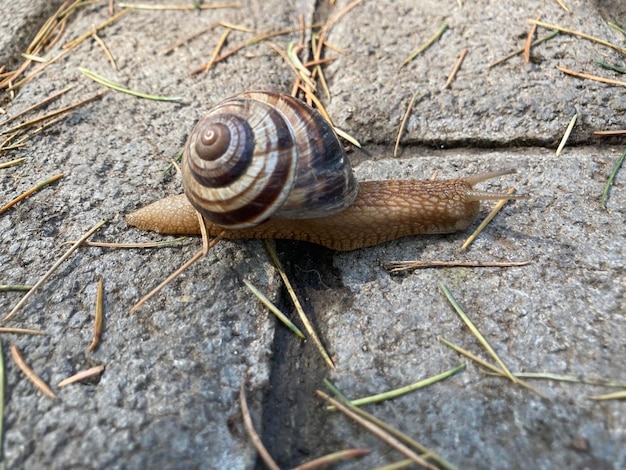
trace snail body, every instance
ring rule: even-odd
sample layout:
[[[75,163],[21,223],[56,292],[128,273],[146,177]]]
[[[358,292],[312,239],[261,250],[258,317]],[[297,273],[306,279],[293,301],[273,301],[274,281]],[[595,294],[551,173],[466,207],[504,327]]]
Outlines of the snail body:
[[[163,199],[126,216],[127,223],[140,229],[169,234],[200,234],[196,209],[208,220],[209,235],[217,235],[225,230],[225,238],[270,238],[303,240],[341,251],[352,250],[411,235],[449,233],[466,229],[474,220],[480,209],[480,200],[510,199],[521,197],[473,190],[473,186],[479,182],[513,172],[503,171],[450,180],[388,180],[357,183],[342,147],[332,128],[317,111],[292,97],[271,92],[248,92],[220,103],[199,122],[190,135],[183,152],[182,173],[185,194]]]

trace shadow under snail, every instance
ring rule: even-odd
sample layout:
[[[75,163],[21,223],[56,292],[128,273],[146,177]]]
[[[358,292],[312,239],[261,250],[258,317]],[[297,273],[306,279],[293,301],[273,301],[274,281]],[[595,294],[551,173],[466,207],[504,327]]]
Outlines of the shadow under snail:
[[[357,182],[343,148],[332,127],[318,112],[296,98],[274,92],[254,91],[241,94],[221,102],[199,121],[188,138],[183,154],[182,175],[185,194],[165,198],[126,216],[126,222],[140,229],[175,235],[200,234],[196,209],[210,222],[207,226],[210,235],[216,235],[226,229],[225,238],[269,238],[303,240],[341,251],[353,250],[416,234],[442,234],[463,230],[470,226],[480,209],[480,200],[515,199],[523,196],[472,190],[477,183],[513,172],[502,171],[448,180],[392,180]]]

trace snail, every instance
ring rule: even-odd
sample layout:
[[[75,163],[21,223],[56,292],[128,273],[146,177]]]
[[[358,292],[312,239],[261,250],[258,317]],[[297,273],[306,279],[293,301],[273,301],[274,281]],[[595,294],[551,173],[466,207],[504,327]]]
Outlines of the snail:
[[[200,234],[196,208],[208,222],[209,235],[216,235],[225,230],[225,238],[270,238],[303,240],[341,251],[353,250],[416,234],[442,234],[463,230],[470,226],[480,209],[480,200],[515,199],[523,196],[473,190],[476,183],[514,172],[502,171],[449,180],[393,180],[356,182],[348,159],[331,125],[314,109],[294,97],[273,92],[258,91],[243,93],[219,103],[196,124],[185,145],[181,169],[185,194],[165,198],[126,216],[126,221],[137,228],[168,234]]]

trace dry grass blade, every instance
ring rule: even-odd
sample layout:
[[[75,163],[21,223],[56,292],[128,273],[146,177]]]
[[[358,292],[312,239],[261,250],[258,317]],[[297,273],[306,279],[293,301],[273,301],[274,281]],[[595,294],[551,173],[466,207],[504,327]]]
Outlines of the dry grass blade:
[[[536,23],[532,24],[532,25],[526,40],[524,50],[524,61],[528,63],[529,61],[530,63],[530,54],[532,43],[533,37],[535,36],[537,28],[537,24]],[[537,16],[537,21],[539,21],[541,17],[541,15]]]
[[[26,160],[26,157],[22,157],[22,158],[15,159],[11,161],[0,164],[0,169],[1,169],[10,168],[8,167],[14,166],[23,162]],[[2,146],[0,146],[0,151],[2,148]]]
[[[13,127],[4,131],[0,132],[0,135],[7,134],[29,127],[51,118],[55,117],[73,110],[83,105],[91,102],[102,97],[106,92],[106,91],[91,96],[87,98],[54,111],[39,117],[30,120]]]
[[[203,243],[203,247],[190,259],[176,270],[148,294],[145,296],[130,309],[129,314],[132,314],[136,312],[138,308],[161,291],[165,287],[174,279],[189,267],[202,257],[206,255],[210,249],[220,241],[227,232],[223,231],[209,242],[205,225],[202,216],[198,213],[197,213],[202,233]]]
[[[77,85],[73,84],[49,96],[37,103],[27,108],[13,116],[2,122],[0,126],[4,126],[11,122],[32,111],[44,106],[72,89]]]
[[[461,251],[464,251],[478,236],[482,231],[491,221],[509,200],[507,199],[499,200],[492,210],[476,229],[468,238],[461,247]],[[515,188],[510,188],[507,192],[507,194],[512,194],[515,192]]]
[[[12,80],[6,80],[0,83],[0,89],[10,83],[10,87],[6,88],[10,91],[18,88],[32,79],[49,66],[57,62],[94,33],[99,31],[110,25],[129,12],[131,10],[122,10],[117,14],[98,26],[67,44],[63,46],[63,51],[45,63],[36,68],[30,73],[17,82],[12,83]]]
[[[93,352],[99,344],[102,332],[103,316],[103,280],[101,276],[98,283],[96,298],[96,308],[94,324],[94,333],[92,341],[89,347],[89,353]]]
[[[293,468],[293,470],[314,470],[326,466],[332,465],[341,460],[351,459],[361,457],[371,452],[367,449],[360,449],[348,449],[332,453],[318,458]]]
[[[622,390],[624,391],[615,392],[607,394],[601,395],[592,396],[588,397],[590,400],[602,401],[611,400],[622,400],[626,399],[626,390]]]
[[[1,89],[16,81],[19,76],[26,71],[33,61],[30,57],[35,56],[43,51],[45,47],[51,48],[61,37],[65,29],[66,22],[70,15],[77,10],[80,5],[80,0],[76,0],[68,6],[67,2],[63,3],[55,13],[45,21],[44,25],[39,30],[25,51],[26,61],[14,71],[10,72],[0,84]],[[56,32],[56,38],[51,38]]]
[[[457,313],[466,325],[483,346],[499,365],[511,381],[517,382],[517,380],[493,349],[488,342],[469,318],[447,288],[443,283],[439,283],[440,288]]]
[[[159,10],[157,11],[166,10],[205,10],[212,9],[235,8],[239,8],[242,4],[236,3],[208,4],[206,5],[182,5],[178,4],[164,5],[138,4],[128,3],[119,3],[118,6],[125,9],[132,10]]]
[[[101,375],[105,369],[105,365],[99,365],[83,371],[81,371],[74,375],[65,379],[58,383],[57,387],[60,388],[70,384],[82,381],[88,379],[92,377]]]
[[[556,0],[556,1],[562,9],[564,9],[567,13],[571,12],[569,8],[567,7],[563,1],[564,0]]]
[[[608,179],[602,194],[601,199],[601,203],[602,207],[606,209],[606,204],[608,197],[609,192],[613,184],[613,182],[616,176],[624,162],[626,158],[626,149],[624,151],[616,163]]]
[[[62,49],[70,50],[77,46],[84,41],[90,37],[94,34],[104,29],[114,23],[119,19],[130,12],[130,10],[122,10],[99,25],[93,28],[89,31],[69,42],[64,45]]]
[[[622,388],[626,388],[626,382],[609,379],[592,379],[544,372],[522,372],[524,373],[515,372],[514,375],[519,378],[550,380],[557,381],[578,383],[590,385],[597,385],[605,387]],[[494,373],[494,375],[502,376],[502,372],[498,373]]]
[[[82,67],[79,67],[79,71],[88,78],[104,86],[123,93],[129,94],[136,97],[157,101],[173,102],[180,101],[182,97],[171,97],[147,94],[129,89],[118,83],[113,81]]]
[[[201,30],[194,33],[182,39],[163,51],[163,55],[167,55],[171,53],[183,45],[204,34],[212,30],[221,24],[219,22],[215,22],[206,27]]]
[[[54,182],[64,177],[64,174],[58,174],[41,182],[36,185],[12,200],[8,203],[0,208],[0,214],[2,214],[19,202],[33,194],[41,189]]]
[[[426,50],[439,39],[448,28],[448,24],[444,23],[440,28],[426,43],[404,60],[398,68],[398,70],[400,69],[417,57],[420,54]]]
[[[16,345],[12,344],[10,347],[10,351],[13,359],[16,364],[33,384],[35,384],[44,394],[53,399],[56,399],[57,397],[47,384],[41,379],[25,361]]]
[[[232,30],[231,28],[226,28],[216,46],[214,50],[211,58],[208,63],[193,71],[192,74],[193,75],[203,72],[207,72],[216,61],[229,35]]]
[[[557,66],[557,69],[566,74],[580,78],[588,79],[599,82],[619,86],[626,86],[626,82],[594,75],[576,71],[559,66]]]
[[[400,141],[406,127],[406,124],[410,115],[412,109],[419,93],[417,90],[413,95],[402,118],[398,132],[394,148],[393,155],[395,157],[397,157],[398,150],[400,143]]]
[[[27,291],[33,288],[31,285],[8,285],[0,284],[0,292],[11,291]]]
[[[53,273],[81,244],[84,241],[90,237],[106,223],[106,219],[99,222],[74,244],[40,279],[32,288],[31,290],[27,292],[13,309],[1,320],[2,322],[7,321],[23,306],[32,295]]]
[[[316,390],[316,394],[354,421],[362,427],[392,447],[403,455],[417,464],[429,469],[435,469],[437,468],[425,460],[397,439],[378,426],[355,413],[349,408],[338,400],[332,398],[320,390]]]
[[[596,136],[602,137],[606,137],[619,136],[626,135],[626,129],[622,130],[615,130],[599,131],[595,131],[592,133]]]
[[[103,40],[94,32],[92,35],[93,38],[96,42],[101,48],[104,52],[108,59],[113,69],[117,71],[118,69],[116,62],[110,50]]]
[[[507,374],[501,369],[487,362],[464,349],[448,341],[443,338],[439,337],[439,341],[453,350],[485,368],[490,370],[501,377],[508,378]],[[548,398],[545,394],[521,379],[517,378],[516,383],[535,393],[543,398]]]
[[[452,82],[455,78],[467,54],[468,50],[467,48],[464,48],[461,52],[458,59],[453,68],[443,88],[448,88]]]
[[[572,35],[595,42],[615,50],[621,54],[626,55],[626,51],[618,46],[609,42],[584,33],[572,30],[556,25],[539,21],[538,20],[528,19],[529,22],[545,28],[556,30],[560,32]]]
[[[280,470],[278,466],[267,451],[262,442],[254,427],[249,411],[245,394],[245,379],[240,386],[240,403],[244,424],[253,444],[266,466],[271,470]]]
[[[289,56],[287,51],[285,51],[280,48],[274,43],[268,42],[268,45],[284,59],[290,67],[296,76],[306,84],[308,88],[304,89],[308,97],[311,90],[315,88],[314,82],[306,75],[300,73],[296,65],[292,61]]]
[[[275,251],[269,240],[264,240],[265,246],[285,285],[295,306],[301,320],[307,332],[317,347],[320,353],[330,368],[336,371],[336,368],[330,356],[323,345],[315,330],[308,319],[291,284]]]
[[[341,129],[337,127],[333,126],[334,131],[337,135],[356,147],[360,149],[362,147],[360,143],[357,139]]]
[[[298,336],[303,339],[305,339],[304,334],[298,329],[296,325],[291,322],[287,316],[283,313],[261,292],[253,285],[248,281],[244,279],[243,281],[246,286],[267,308],[284,324],[293,332]]]
[[[522,48],[508,55],[489,64],[488,68],[495,66],[507,61],[516,56],[524,53],[525,49],[526,48]],[[534,47],[559,35],[558,30],[546,36],[531,43],[531,47]]]
[[[449,470],[457,470],[454,466],[434,452],[421,444],[410,437],[370,414],[358,407],[351,405],[350,401],[328,380],[324,379],[323,383],[342,403],[356,414],[373,423],[401,441],[422,453],[424,458],[428,458],[434,461],[442,468]]]
[[[382,393],[353,400],[351,399],[349,403],[354,406],[361,406],[393,399],[428,386],[443,380],[465,369],[465,364],[462,364],[444,372],[428,378],[409,385]]]
[[[603,61],[596,61],[596,63],[602,67],[616,72],[622,74],[626,74],[626,68],[620,67],[610,64],[607,63]]]
[[[47,333],[43,331],[39,330],[28,329],[20,328],[0,327],[0,333],[24,334],[31,335],[47,335]]]
[[[571,119],[559,145],[555,153],[555,157],[559,157],[569,138],[576,122],[577,118],[577,112]]]
[[[425,261],[414,260],[410,261],[391,261],[383,262],[383,267],[391,273],[395,273],[408,270],[424,269],[429,268],[454,267],[484,268],[487,267],[505,267],[524,266],[530,264],[530,260],[518,262],[474,262],[470,261],[466,262],[450,261]]]
[[[181,237],[170,240],[157,242],[131,243],[120,243],[98,242],[84,242],[84,246],[122,249],[133,249],[156,248],[172,247],[178,243],[187,240],[187,237]],[[74,241],[69,241],[62,244],[69,244],[74,243]]]

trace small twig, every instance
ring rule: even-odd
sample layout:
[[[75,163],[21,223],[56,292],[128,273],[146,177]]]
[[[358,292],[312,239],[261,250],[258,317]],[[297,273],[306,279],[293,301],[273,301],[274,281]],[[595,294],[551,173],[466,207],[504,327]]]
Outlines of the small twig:
[[[577,118],[577,113],[575,113],[573,117],[571,119],[559,145],[554,156],[559,157],[562,151],[568,140],[576,122]]]
[[[103,226],[106,222],[106,219],[99,222],[74,244],[37,282],[30,291],[27,292],[17,304],[9,313],[9,314],[2,319],[1,322],[8,321],[27,301],[33,294],[52,274],[81,244],[81,243],[87,239]]]
[[[261,439],[255,430],[249,411],[245,394],[245,380],[241,382],[240,391],[240,403],[244,424],[248,434],[250,437],[254,446],[265,464],[270,470],[280,470],[280,469],[264,446]]]
[[[45,331],[37,330],[20,328],[0,327],[0,333],[20,334],[35,335],[46,335],[49,333],[43,332]]]
[[[132,9],[137,10],[191,10],[189,11],[198,10],[219,9],[226,8],[238,8],[242,5],[238,3],[206,4],[200,5],[181,5],[179,4],[163,5],[139,4],[127,3],[119,3],[118,7],[130,10]]]
[[[530,52],[534,35],[535,35],[537,28],[537,24],[533,23],[530,30],[525,43],[524,52],[524,61],[528,63],[529,61],[530,63]],[[541,19],[541,15],[540,14],[537,18],[537,22]]]
[[[98,242],[84,242],[84,246],[109,248],[120,249],[143,249],[158,248],[171,247],[182,241],[189,239],[186,237],[180,237],[170,240],[155,242],[133,243],[120,243]],[[63,244],[61,245],[74,243],[74,241],[63,242]]]
[[[464,48],[461,52],[448,78],[443,88],[448,88],[452,82],[455,78],[467,54],[468,50],[467,48]]]
[[[626,82],[594,75],[588,74],[581,72],[576,71],[559,66],[557,66],[557,69],[566,74],[581,78],[588,79],[604,83],[620,86],[626,86]]]
[[[82,381],[86,379],[90,378],[94,376],[101,375],[105,369],[105,365],[99,365],[83,371],[78,372],[74,375],[63,380],[56,386],[60,388],[73,383]]]
[[[51,177],[41,182],[36,185],[12,200],[5,205],[0,208],[0,214],[2,214],[19,202],[26,198],[50,184],[64,177],[64,174],[61,173]]]
[[[89,347],[89,353],[93,352],[99,344],[102,333],[103,315],[103,279],[101,276],[98,283],[96,298],[96,304],[94,326],[94,333],[92,341]]]
[[[389,261],[383,262],[383,268],[392,273],[415,269],[460,267],[479,268],[497,267],[500,268],[505,267],[524,266],[530,264],[531,260],[519,262],[478,262],[468,261],[464,262],[458,261],[428,261],[413,260],[409,261]]]
[[[47,384],[41,379],[25,361],[18,348],[16,345],[12,344],[10,347],[10,351],[13,359],[16,364],[19,368],[33,384],[39,388],[44,394],[53,399],[56,399],[57,397]]]
[[[397,157],[397,154],[401,138],[404,132],[411,111],[414,105],[416,100],[419,93],[417,90],[413,95],[409,103],[401,121],[396,140],[393,153],[393,157]]]
[[[595,131],[594,130],[593,135],[601,137],[609,136],[607,137],[626,135],[626,129],[623,130],[613,130],[599,131]]]

